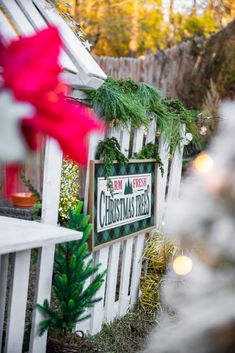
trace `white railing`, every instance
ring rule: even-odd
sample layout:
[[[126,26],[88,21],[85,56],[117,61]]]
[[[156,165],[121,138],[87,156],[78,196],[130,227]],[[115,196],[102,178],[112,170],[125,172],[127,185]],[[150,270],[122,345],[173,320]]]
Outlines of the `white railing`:
[[[107,272],[104,284],[95,297],[103,298],[90,312],[91,317],[85,321],[78,324],[77,329],[94,334],[100,331],[103,323],[112,321],[116,318],[124,316],[128,311],[135,304],[138,299],[139,293],[139,286],[142,262],[141,262],[145,239],[145,232],[132,238],[124,240],[103,248],[94,252],[93,256],[96,263],[101,263],[101,270],[107,269]],[[156,180],[157,186],[157,199],[156,210],[157,228],[162,230],[164,216],[167,209],[167,204],[171,198],[179,193],[182,166],[183,144],[181,150],[176,151],[171,162],[169,160],[168,144],[164,137],[160,135],[159,150],[159,154],[163,163],[164,169],[164,175],[162,176],[158,168]],[[135,129],[132,150],[133,153],[138,152],[142,149],[143,145],[150,142],[155,143],[156,137],[156,122],[152,121],[147,132],[143,128]],[[121,149],[124,154],[128,155],[130,144],[130,131],[127,129],[117,129],[111,128],[106,133],[106,137],[116,137],[120,144]],[[93,135],[90,145],[90,152],[89,159],[94,159],[96,147],[99,141],[104,139],[105,135]],[[85,194],[85,211],[87,211],[89,188],[89,167],[87,171]],[[184,129],[182,129],[182,136],[184,133]]]
[[[59,243],[72,240],[80,239],[82,235],[81,233],[68,229],[36,222],[22,220],[6,217],[0,217],[0,285],[0,346],[4,346],[0,351],[4,353],[21,353],[22,351],[25,325],[26,309],[30,271],[30,267],[31,249],[39,248],[39,258],[43,248],[50,249]],[[51,284],[51,274],[42,269],[42,260],[38,268],[35,288],[35,304],[37,301],[40,289],[39,280],[43,278],[45,285],[50,292]],[[30,352],[37,352],[33,349],[39,337],[38,332],[39,327],[37,326],[34,334],[31,335],[30,344]],[[32,327],[35,327],[35,320],[37,320],[37,316],[33,314],[32,321]],[[41,344],[41,349],[36,351],[42,353],[45,351]],[[10,253],[13,258],[9,267],[9,261]],[[11,274],[10,282],[7,276]],[[42,303],[45,298],[38,302]],[[3,341],[3,331],[5,336]],[[6,310],[6,302],[7,304],[7,313]],[[7,285],[9,282],[9,289]]]

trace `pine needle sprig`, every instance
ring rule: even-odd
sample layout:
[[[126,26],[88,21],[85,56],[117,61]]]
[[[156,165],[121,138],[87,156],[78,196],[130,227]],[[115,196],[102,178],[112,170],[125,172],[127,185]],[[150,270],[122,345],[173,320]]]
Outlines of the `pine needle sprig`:
[[[158,169],[159,167],[162,177],[164,174],[164,166],[162,161],[158,152],[158,149],[156,145],[157,144],[149,143],[145,145],[139,153],[135,153],[133,156],[133,158],[138,159],[151,159],[151,158],[155,159],[158,164]]]

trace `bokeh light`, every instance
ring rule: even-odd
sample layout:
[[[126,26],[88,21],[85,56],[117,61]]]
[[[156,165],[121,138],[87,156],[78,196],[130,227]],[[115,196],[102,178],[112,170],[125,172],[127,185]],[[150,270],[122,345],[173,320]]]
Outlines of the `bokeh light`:
[[[188,274],[191,272],[193,264],[191,259],[187,256],[182,255],[175,258],[173,264],[173,269],[176,274],[183,276]]]
[[[193,163],[195,169],[200,173],[204,174],[208,173],[212,170],[214,163],[212,158],[208,153],[202,152],[204,153],[200,153],[195,159]]]

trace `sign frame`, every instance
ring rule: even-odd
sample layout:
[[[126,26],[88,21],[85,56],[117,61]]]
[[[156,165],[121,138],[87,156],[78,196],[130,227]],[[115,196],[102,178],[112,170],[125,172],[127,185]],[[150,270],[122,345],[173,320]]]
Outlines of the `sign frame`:
[[[157,203],[157,172],[158,164],[155,159],[130,159],[127,164],[133,163],[138,164],[154,163],[154,178],[153,189],[152,193],[154,198],[154,208],[153,213],[154,221],[152,226],[143,229],[120,237],[103,243],[98,245],[94,245],[94,239],[95,227],[94,229],[95,219],[94,213],[95,205],[95,187],[94,183],[95,179],[95,166],[100,164],[104,164],[102,160],[90,160],[90,173],[89,202],[88,207],[91,218],[91,223],[93,224],[92,233],[89,239],[89,248],[92,252],[100,249],[104,247],[109,246],[117,242],[131,238],[140,234],[147,233],[152,230],[156,228]],[[119,164],[116,160],[113,164]]]

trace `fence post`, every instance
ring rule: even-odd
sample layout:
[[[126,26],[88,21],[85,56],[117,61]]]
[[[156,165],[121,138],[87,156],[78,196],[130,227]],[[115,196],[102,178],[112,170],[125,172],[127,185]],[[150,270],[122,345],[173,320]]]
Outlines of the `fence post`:
[[[56,141],[52,139],[48,139],[46,145],[46,149],[44,167],[43,194],[42,199],[42,222],[45,223],[55,225],[57,225],[60,187],[61,169],[63,155]],[[40,249],[38,255],[38,261],[36,283],[34,303],[42,304],[46,298],[50,302],[51,290],[51,285],[53,270],[55,246],[46,246],[41,248]],[[33,313],[29,352],[32,353],[42,353],[46,352],[47,332],[42,336],[38,336],[39,323],[43,318],[41,313],[34,308]]]

